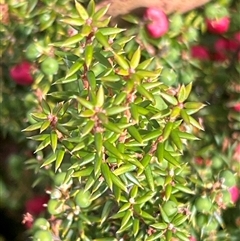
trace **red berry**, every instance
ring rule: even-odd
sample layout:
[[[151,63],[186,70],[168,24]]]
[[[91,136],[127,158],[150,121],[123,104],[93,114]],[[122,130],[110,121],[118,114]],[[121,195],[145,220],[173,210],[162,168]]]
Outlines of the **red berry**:
[[[217,52],[218,53],[214,53],[211,55],[211,59],[214,61],[219,62],[223,62],[227,60],[228,59],[226,54],[225,53]]]
[[[202,166],[204,163],[204,159],[201,157],[196,157],[194,160],[197,165]]]
[[[240,32],[238,32],[234,34],[234,38],[239,44],[240,42]]]
[[[236,203],[239,198],[240,194],[240,191],[237,186],[234,186],[230,188],[229,191],[231,195],[231,199],[233,203]]]
[[[210,56],[207,48],[203,46],[199,45],[194,45],[196,46],[192,46],[191,49],[191,53],[192,57],[200,60],[209,60],[210,58]]]
[[[230,23],[230,18],[228,16],[224,16],[226,17],[223,17],[219,19],[211,19],[207,18],[206,21],[208,31],[212,33],[218,34],[222,34],[228,31]]]
[[[31,72],[32,64],[26,61],[24,61],[14,66],[10,69],[10,75],[11,77],[17,84],[22,85],[30,85],[32,84],[34,80],[32,74],[31,76]]]
[[[147,8],[144,15],[144,18],[147,22],[146,28],[149,34],[152,38],[158,38],[162,36],[168,31],[169,27],[169,23],[168,19],[166,15],[162,10],[157,8],[151,7],[152,8]]]
[[[33,197],[34,198],[28,200],[25,205],[26,209],[27,212],[37,216],[38,215],[45,210],[45,207],[42,205],[47,203],[49,198],[47,197],[49,196],[37,196]]]
[[[219,38],[219,40],[218,38],[214,44],[214,49],[218,52],[225,52],[228,48],[229,40],[228,40],[224,38]]]
[[[240,112],[240,102],[238,103],[236,103],[233,107],[233,108],[236,112]]]
[[[240,49],[240,44],[236,41],[238,40],[231,39],[229,40],[228,41],[227,49],[232,52],[234,52],[238,51],[239,47]]]

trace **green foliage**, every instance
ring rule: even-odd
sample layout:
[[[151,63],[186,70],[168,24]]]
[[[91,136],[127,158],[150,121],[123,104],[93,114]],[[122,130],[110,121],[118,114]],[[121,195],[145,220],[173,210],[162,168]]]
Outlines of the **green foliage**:
[[[140,19],[130,15],[123,18],[136,25],[129,29],[110,26],[110,18],[104,18],[108,6],[97,10],[94,1],[66,1],[62,0],[48,1],[36,1],[18,3],[14,1],[9,2],[10,24],[2,25],[3,40],[2,49],[3,57],[9,59],[8,64],[13,65],[25,57],[35,65],[33,73],[35,80],[31,91],[8,83],[9,77],[4,78],[3,102],[4,110],[3,114],[17,122],[15,134],[22,128],[29,141],[29,147],[34,153],[26,163],[38,175],[32,186],[42,185],[48,188],[49,199],[45,218],[36,218],[31,233],[34,240],[49,240],[53,239],[66,240],[140,240],[189,240],[190,235],[197,236],[201,240],[209,240],[209,236],[223,241],[227,232],[236,237],[234,229],[227,230],[222,215],[224,208],[233,206],[228,188],[237,185],[239,166],[234,160],[233,148],[237,146],[239,137],[229,141],[234,145],[226,153],[220,154],[215,151],[222,148],[223,138],[239,132],[238,123],[239,118],[235,113],[230,111],[231,126],[221,126],[227,118],[217,118],[219,112],[216,107],[213,112],[208,102],[215,104],[223,92],[215,83],[217,79],[224,88],[227,84],[226,71],[231,70],[231,84],[235,83],[239,70],[236,59],[232,58],[232,62],[218,63],[201,62],[190,57],[190,47],[205,33],[204,12],[193,11],[183,16],[176,14],[170,16],[171,27],[168,34],[159,39],[150,39]],[[2,118],[0,123],[7,127],[4,134],[13,133],[7,119]],[[22,98],[25,102],[16,106],[11,106],[10,98]],[[18,96],[7,96],[13,86]],[[203,39],[202,42],[211,45],[210,39]],[[199,111],[206,121],[198,119]],[[13,41],[7,41],[11,32]],[[24,113],[16,112],[20,108]],[[203,164],[198,165],[197,160]]]
[[[183,224],[189,218],[188,214],[180,213],[180,210],[189,205],[183,198],[184,193],[193,194],[194,192],[187,187],[185,182],[177,180],[177,176],[184,171],[190,171],[187,163],[182,161],[179,157],[183,152],[182,138],[189,139],[181,136],[181,128],[192,125],[201,128],[200,124],[190,115],[204,107],[199,103],[192,103],[187,101],[192,85],[183,85],[179,88],[173,89],[158,81],[162,68],[157,67],[153,59],[141,58],[143,50],[139,47],[132,52],[126,51],[126,46],[132,39],[125,40],[124,36],[119,35],[124,29],[108,27],[108,21],[103,21],[99,17],[99,11],[105,12],[105,10],[94,11],[95,5],[91,0],[86,10],[80,3],[75,2],[76,9],[79,16],[73,16],[61,19],[61,22],[71,24],[75,27],[77,34],[69,38],[63,36],[56,42],[51,44],[51,58],[46,58],[44,53],[37,57],[44,75],[40,72],[35,75],[39,86],[46,84],[43,98],[40,102],[41,108],[36,112],[32,113],[33,123],[23,131],[34,131],[37,135],[30,137],[39,142],[35,152],[45,152],[49,145],[53,152],[36,165],[52,170],[58,175],[60,171],[66,173],[63,183],[58,187],[63,195],[51,195],[51,199],[48,204],[48,211],[62,222],[59,236],[62,240],[67,238],[76,239],[80,231],[82,239],[111,237],[110,225],[116,232],[116,237],[122,237],[127,234],[135,240],[151,240],[161,236],[169,240],[174,228],[174,236],[182,236],[187,237],[188,233],[184,231]],[[56,73],[55,58],[63,74],[60,79],[52,75]],[[159,175],[163,181],[160,186],[155,180]],[[65,185],[68,180],[73,180],[69,185]],[[148,234],[142,230],[150,230]],[[95,229],[94,235],[91,228]]]

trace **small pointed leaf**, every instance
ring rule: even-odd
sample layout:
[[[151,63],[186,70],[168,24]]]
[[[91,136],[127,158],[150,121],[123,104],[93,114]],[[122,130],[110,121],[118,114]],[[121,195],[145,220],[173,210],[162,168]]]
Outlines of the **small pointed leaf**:
[[[89,17],[89,16],[85,8],[78,2],[76,1],[78,0],[75,0],[75,6],[77,11],[79,15],[83,20],[87,20]]]

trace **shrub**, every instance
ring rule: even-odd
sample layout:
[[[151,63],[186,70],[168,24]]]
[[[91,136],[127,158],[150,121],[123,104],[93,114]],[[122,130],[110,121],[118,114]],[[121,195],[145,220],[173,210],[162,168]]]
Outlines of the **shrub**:
[[[133,24],[126,29],[110,25],[110,18],[104,17],[110,6],[97,9],[93,0],[83,3],[60,0],[50,1],[10,2],[4,16],[2,54],[8,73],[4,70],[3,115],[1,122],[3,131],[19,141],[27,136],[28,155],[24,154],[28,167],[37,175],[32,185],[48,194],[45,205],[47,209],[37,213],[31,212],[25,214],[24,221],[30,229],[29,234],[36,240],[148,240],[224,240],[226,236],[237,237],[238,215],[238,201],[239,147],[238,102],[239,50],[235,9],[238,4],[220,0],[206,6],[205,11],[192,11],[184,15],[174,13],[169,16],[169,30],[157,38],[149,35],[146,19],[132,15],[125,16],[124,20]],[[228,12],[228,25],[224,29],[225,37],[219,40],[220,30],[206,32],[210,12],[214,18],[213,6]],[[18,86],[26,81],[29,85],[28,77],[16,77],[11,70],[24,63],[29,63],[34,81],[31,86]],[[230,209],[237,214],[230,223],[225,215]],[[42,194],[29,200],[37,200]],[[224,41],[224,52],[220,49]],[[20,98],[25,103],[17,103]],[[16,81],[10,83],[10,77]],[[16,95],[9,95],[13,90]],[[20,129],[24,129],[20,137]]]

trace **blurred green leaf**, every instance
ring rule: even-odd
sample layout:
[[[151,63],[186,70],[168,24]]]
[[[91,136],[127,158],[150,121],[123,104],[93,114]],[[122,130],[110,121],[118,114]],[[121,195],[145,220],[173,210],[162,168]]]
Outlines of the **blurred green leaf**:
[[[104,205],[101,215],[101,224],[102,224],[106,221],[110,214],[112,210],[114,204],[112,200],[107,200],[105,204]]]
[[[79,59],[79,60],[76,61],[67,72],[65,79],[67,79],[71,76],[75,74],[76,72],[80,70],[80,69],[83,65],[84,62],[83,61]]]
[[[115,115],[123,112],[129,109],[129,107],[127,106],[114,106],[106,109],[106,115],[109,116]]]
[[[124,164],[122,165],[118,168],[113,171],[113,173],[117,176],[121,175],[125,173],[130,172],[136,169],[136,166],[131,164]]]
[[[151,190],[154,191],[155,189],[154,180],[152,172],[150,165],[149,165],[145,167],[144,172],[144,173],[146,177],[147,182]]]
[[[137,198],[136,197],[135,203],[138,204],[142,204],[147,202],[151,199],[152,199],[155,194],[154,192],[150,191],[146,193],[142,196]]]
[[[156,229],[161,229],[159,230],[167,229],[168,225],[165,223],[157,223],[153,224],[150,226]]]
[[[77,97],[78,102],[83,106],[90,110],[94,110],[94,105],[89,101],[81,97]]]
[[[68,47],[77,43],[81,43],[80,42],[84,37],[85,36],[81,33],[79,34],[77,34],[69,38],[62,43],[60,43],[60,46],[63,47]]]
[[[174,166],[179,167],[180,167],[180,163],[176,160],[176,158],[172,156],[169,152],[165,150],[164,153],[164,159],[166,160]]]
[[[51,121],[47,120],[43,122],[40,129],[40,133],[41,133],[49,127],[51,123]]]
[[[102,163],[101,166],[101,172],[107,184],[111,191],[113,188],[113,181],[111,177],[112,177],[111,174],[111,172],[107,164],[106,163]]]
[[[75,177],[91,176],[89,175],[91,174],[93,170],[93,166],[88,166],[90,167],[83,168],[82,170],[74,172],[72,176]]]
[[[41,168],[49,165],[56,160],[56,155],[57,154],[53,153],[49,155],[45,160],[41,166]]]
[[[104,27],[106,28],[101,28],[100,27],[99,32],[101,32],[101,34],[105,35],[103,36],[114,35],[120,33],[126,30],[127,29],[114,28],[108,27]]]
[[[120,228],[117,232],[118,233],[122,232],[121,231],[126,225],[130,219],[132,215],[132,212],[129,210],[128,209],[125,213],[125,214],[122,219],[121,223],[121,227]]]
[[[142,138],[140,134],[135,126],[131,126],[127,128],[127,129],[129,133],[134,139],[140,143],[144,142],[143,141]]]
[[[127,189],[125,185],[123,183],[115,174],[110,172],[111,174],[110,173],[112,181],[117,187],[118,187],[122,190],[127,193]]]
[[[141,50],[140,45],[134,53],[132,57],[130,62],[130,66],[132,69],[136,69],[138,66],[140,61],[141,55]]]
[[[50,135],[49,135],[39,144],[40,145],[36,148],[35,153],[43,149],[49,145],[51,141],[50,139]]]
[[[58,141],[58,137],[56,132],[54,131],[52,131],[50,135],[51,142],[51,146],[54,153],[55,153],[55,151],[57,147]]]
[[[178,103],[177,99],[173,96],[165,93],[164,92],[160,92],[160,94],[163,98],[164,99],[169,103],[173,105],[177,105]]]
[[[85,58],[85,63],[87,67],[88,69],[92,63],[93,55],[93,46],[91,45],[87,45],[85,48],[84,54]]]
[[[65,149],[61,148],[57,150],[56,153],[55,169],[55,172],[57,172],[57,171],[60,167],[62,163],[65,153]]]
[[[99,43],[107,49],[111,49],[110,44],[109,44],[107,39],[99,30],[95,35],[95,36]]]
[[[75,6],[77,11],[79,15],[83,20],[87,20],[89,17],[89,16],[85,8],[78,2],[76,1],[78,0],[75,0]]]
[[[95,3],[95,1],[91,0],[90,0],[87,7],[87,11],[90,17],[92,17],[93,16],[95,12],[95,6],[96,8]]]
[[[137,87],[137,91],[147,99],[151,101],[154,105],[155,101],[155,99],[153,95],[151,94],[153,93],[151,93],[142,86],[144,85],[138,85]]]
[[[95,20],[100,20],[107,12],[110,6],[110,4],[107,5],[101,8],[97,11],[94,13],[93,18]]]
[[[60,21],[67,24],[74,26],[81,26],[86,22],[82,19],[78,18],[74,19],[76,18],[63,18],[65,19],[61,19]]]

